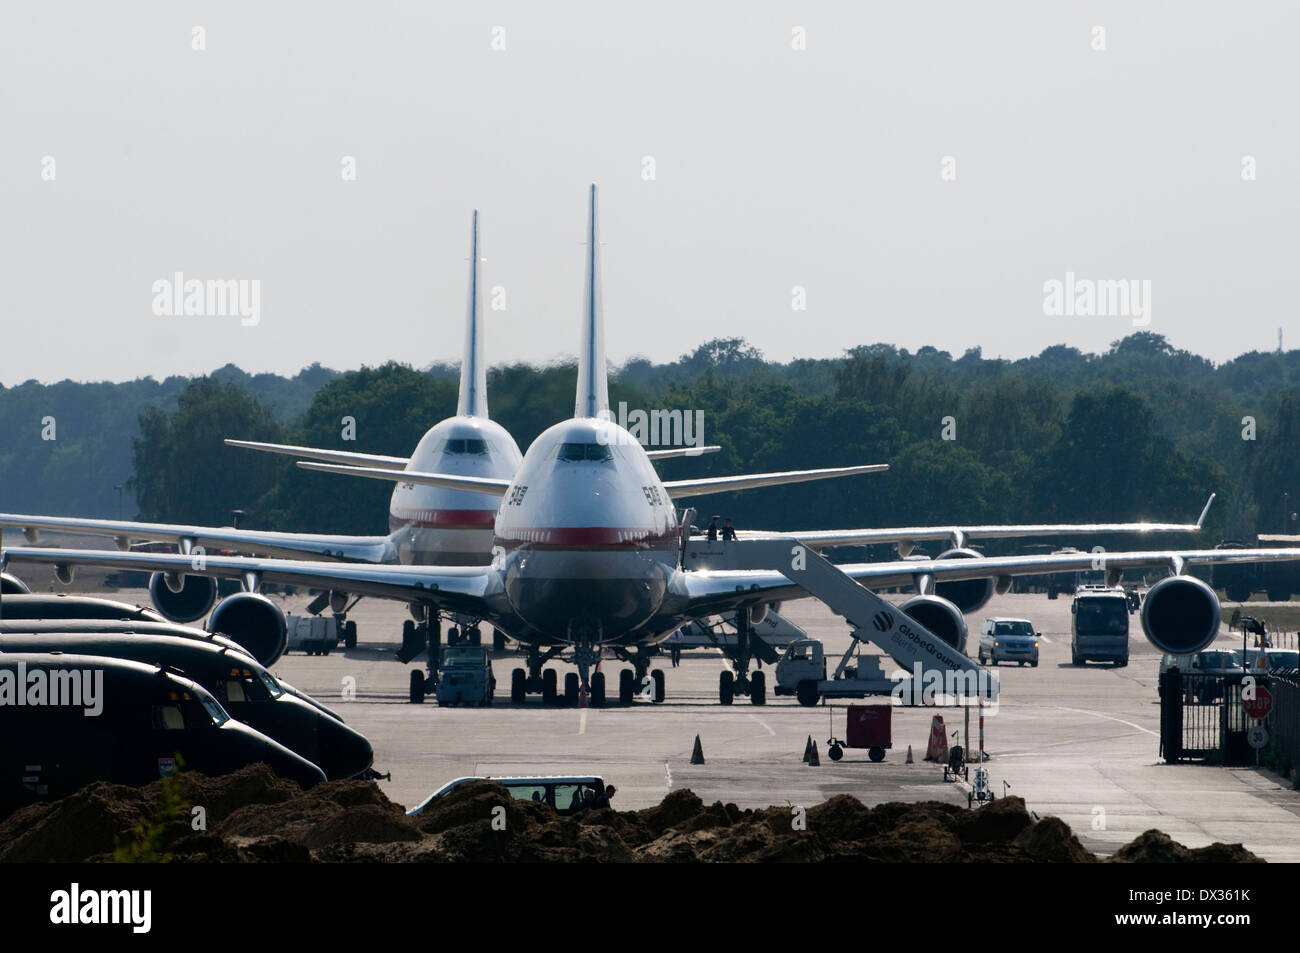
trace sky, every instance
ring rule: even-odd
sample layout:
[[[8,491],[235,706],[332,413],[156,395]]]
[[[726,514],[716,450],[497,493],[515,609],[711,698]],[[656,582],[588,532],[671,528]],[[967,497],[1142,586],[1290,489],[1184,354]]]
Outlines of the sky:
[[[713,337],[743,337],[773,360],[832,356],[872,342],[1019,358],[1061,342],[1093,353],[1139,329],[1217,361],[1300,341],[1292,283],[1300,237],[1299,4],[1098,3],[624,2],[62,2],[15,0],[0,9],[0,383],[203,374],[232,361],[250,372],[458,360],[462,346],[471,212],[480,209],[489,362],[551,362],[578,351],[587,186],[600,185],[606,343],[611,360],[673,360]],[[166,314],[178,272],[184,280],[243,282],[246,309],[205,302],[202,314]],[[1079,288],[1122,281],[1131,298],[1089,307]],[[1052,281],[1079,307],[1049,304]]]

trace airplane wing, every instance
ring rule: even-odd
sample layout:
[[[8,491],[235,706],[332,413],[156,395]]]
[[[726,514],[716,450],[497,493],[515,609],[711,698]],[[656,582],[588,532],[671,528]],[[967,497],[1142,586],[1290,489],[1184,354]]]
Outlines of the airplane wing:
[[[1169,550],[1130,552],[1081,553],[1000,557],[976,557],[957,559],[899,560],[876,563],[836,564],[839,570],[872,590],[915,584],[922,577],[929,576],[935,583],[975,579],[1037,575],[1046,573],[1103,570],[1109,572],[1129,569],[1164,568],[1176,574],[1193,565],[1300,561],[1300,548],[1271,548],[1234,550]],[[758,601],[781,601],[810,595],[779,571],[756,569],[700,570],[684,573],[690,616],[715,614]]]
[[[391,468],[408,466],[410,458],[329,450],[299,446],[230,439],[224,439],[226,445],[266,452],[364,467]]]
[[[503,497],[511,484],[510,480],[432,473],[419,471],[384,469],[373,467],[362,467],[300,461],[296,465],[304,469],[348,475],[400,483],[409,483],[476,492]]]
[[[722,447],[714,444],[700,447],[684,447],[653,450],[645,450],[646,456],[652,460],[685,456],[696,456],[706,453],[719,452]]]
[[[1023,524],[910,527],[833,530],[793,531],[786,534],[809,546],[820,549],[840,546],[899,543],[900,555],[906,555],[917,541],[944,540],[954,547],[964,547],[969,540],[1023,536],[1046,536],[1079,534],[1197,532],[1201,530],[1209,510],[1217,494],[1212,493],[1195,523],[1169,523],[1145,522],[1078,524]],[[1261,537],[1261,542],[1284,542],[1286,537]],[[740,532],[740,539],[748,534]],[[1299,542],[1300,537],[1291,537]]]
[[[665,481],[663,485],[672,499],[748,489],[759,487],[825,479],[888,470],[888,464],[876,464],[847,467],[789,471],[672,481]]]
[[[439,567],[305,561],[254,557],[144,553],[19,547],[0,551],[0,567],[9,562],[40,563],[67,570],[83,564],[125,570],[157,571],[240,579],[252,574],[262,581],[307,587],[342,590],[354,595],[431,603],[447,610],[486,615],[485,595],[490,576],[489,566]],[[4,610],[0,602],[0,619]]]
[[[8,514],[0,514],[0,527],[21,529],[29,543],[36,544],[42,531],[70,534],[110,537],[122,551],[139,542],[173,542],[183,550],[199,546],[209,549],[232,549],[271,556],[306,557],[377,563],[396,560],[396,550],[387,536],[348,536],[288,533],[190,525]]]

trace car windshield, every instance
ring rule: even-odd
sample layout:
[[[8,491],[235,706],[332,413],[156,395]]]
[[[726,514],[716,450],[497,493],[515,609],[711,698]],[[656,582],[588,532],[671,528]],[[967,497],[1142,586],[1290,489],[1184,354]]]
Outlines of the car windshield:
[[[1076,625],[1079,632],[1089,634],[1125,634],[1128,630],[1128,613],[1125,599],[1107,598],[1105,599],[1082,599],[1077,604]]]
[[[596,443],[562,443],[558,453],[559,460],[570,462],[583,461],[608,461],[613,459],[612,449],[608,444]]]
[[[1031,623],[1024,621],[1014,621],[1010,622],[999,622],[995,623],[994,630],[994,635],[1021,636],[1031,636],[1033,633]]]
[[[1198,663],[1201,668],[1216,668],[1233,667],[1239,663],[1239,658],[1229,651],[1204,651],[1198,654]]]

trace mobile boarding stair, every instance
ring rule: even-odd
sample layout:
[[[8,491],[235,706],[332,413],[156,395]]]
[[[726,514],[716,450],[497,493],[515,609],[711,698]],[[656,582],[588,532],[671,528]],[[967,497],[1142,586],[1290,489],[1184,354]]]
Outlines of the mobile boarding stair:
[[[780,535],[749,535],[737,540],[713,541],[692,536],[682,542],[682,565],[687,570],[775,570],[825,604],[852,625],[852,642],[832,678],[817,683],[818,697],[863,697],[868,694],[893,694],[907,704],[934,704],[938,695],[958,696],[972,702],[978,697],[989,703],[998,698],[998,679],[952,645],[845,573],[815,550],[800,543],[795,537]],[[874,656],[863,656],[856,672],[847,663],[865,641],[875,644],[911,675],[900,682],[886,678]],[[738,679],[745,680],[749,659],[743,653],[730,655],[739,670]],[[745,613],[736,615],[743,622]]]

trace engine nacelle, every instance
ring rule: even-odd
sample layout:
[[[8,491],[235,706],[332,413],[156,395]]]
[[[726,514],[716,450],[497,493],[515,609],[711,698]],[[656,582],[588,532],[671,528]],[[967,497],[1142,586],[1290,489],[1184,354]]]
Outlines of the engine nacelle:
[[[270,666],[281,657],[287,646],[287,623],[283,611],[267,597],[251,593],[237,593],[226,598],[213,610],[206,627],[209,632],[223,635],[239,644],[264,666]]]
[[[166,577],[173,574],[156,572],[150,577],[149,590],[154,607],[169,621],[181,624],[193,622],[203,617],[214,605],[217,595],[217,583],[214,578],[195,575],[183,575],[169,582]],[[178,581],[180,585],[179,589],[173,589],[173,584]]]
[[[958,606],[945,598],[933,595],[917,595],[900,604],[899,609],[949,644],[965,654],[968,632],[964,616]]]
[[[1174,576],[1162,580],[1150,588],[1142,602],[1141,617],[1143,629],[1149,641],[1163,652],[1179,655],[1196,653],[1208,646],[1217,636],[1221,620],[1220,604],[1213,590],[1201,580],[1191,576]]]
[[[30,588],[18,577],[8,573],[0,573],[0,594],[30,594]]]
[[[952,603],[964,614],[977,611],[985,605],[994,593],[994,578],[984,578],[956,581],[936,582],[933,588],[933,593]],[[978,558],[981,554],[969,549],[951,549],[939,555],[936,559]]]

